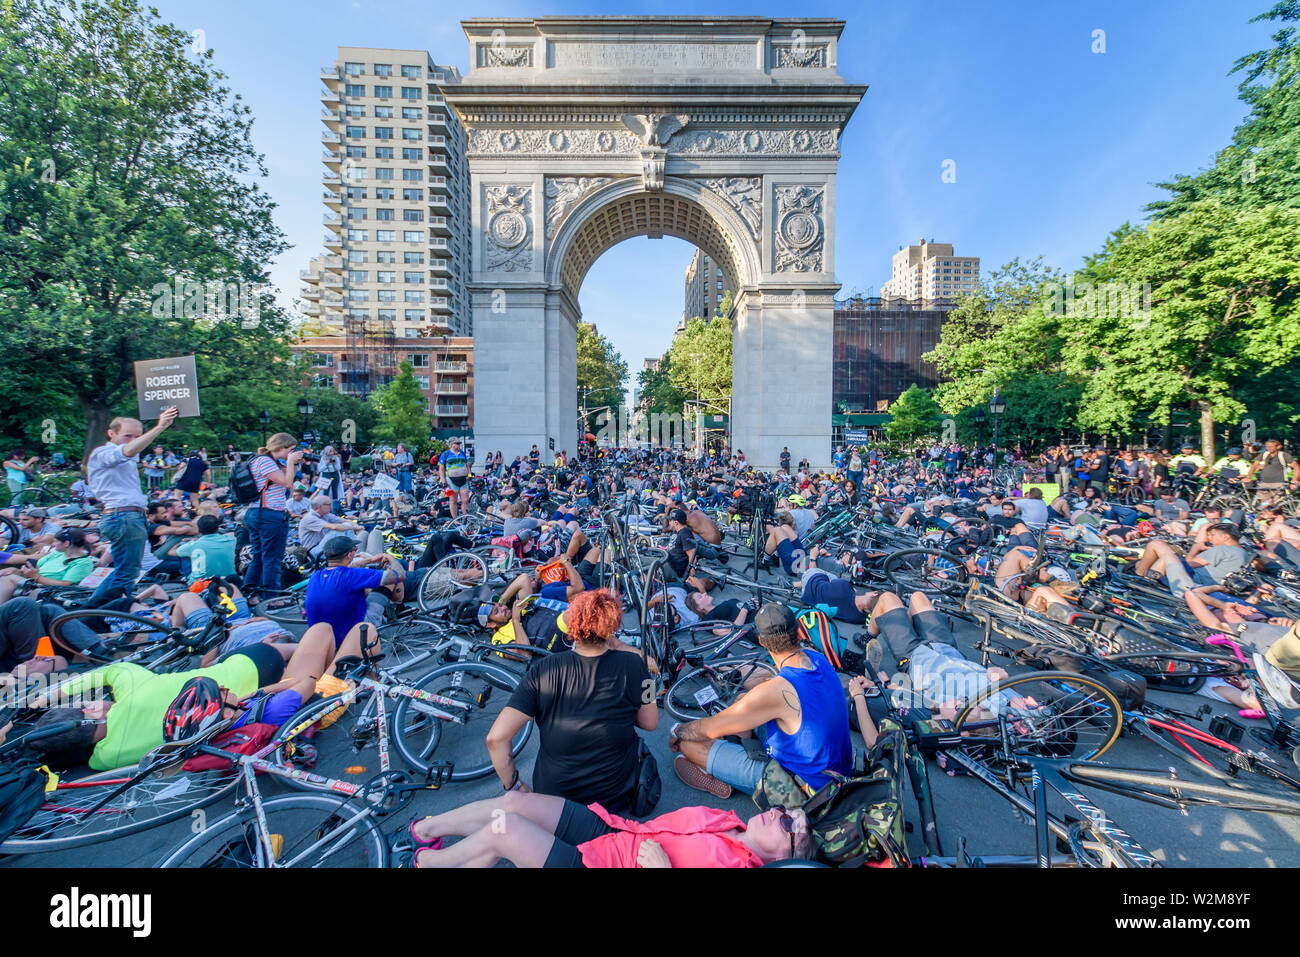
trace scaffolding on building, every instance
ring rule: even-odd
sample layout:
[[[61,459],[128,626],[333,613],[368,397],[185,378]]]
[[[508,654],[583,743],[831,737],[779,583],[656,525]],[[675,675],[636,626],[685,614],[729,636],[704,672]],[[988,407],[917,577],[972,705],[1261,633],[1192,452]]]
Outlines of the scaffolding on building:
[[[396,339],[394,321],[347,316],[344,321],[347,350],[341,361],[341,384],[344,391],[367,400],[372,392],[390,383],[397,374]]]

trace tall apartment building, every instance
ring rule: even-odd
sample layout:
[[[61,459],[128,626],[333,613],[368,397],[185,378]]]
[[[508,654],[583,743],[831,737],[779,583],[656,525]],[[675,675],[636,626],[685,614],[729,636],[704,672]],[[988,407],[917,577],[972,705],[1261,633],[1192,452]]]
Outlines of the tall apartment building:
[[[918,244],[902,248],[893,256],[891,278],[881,287],[881,299],[930,300],[953,299],[957,294],[974,292],[979,284],[979,257],[956,257],[952,244],[928,242],[922,238]]]
[[[721,307],[726,289],[726,278],[721,268],[698,248],[686,269],[684,308],[679,330],[684,329],[686,321],[697,316],[707,320],[713,318]]]
[[[461,79],[456,68],[437,65],[426,51],[338,47],[336,63],[321,70],[323,135],[325,251],[302,273],[306,314],[317,320],[310,332],[339,338],[337,384],[341,391],[366,396],[393,378],[402,354],[418,354],[433,337],[471,337],[471,307],[466,286],[470,261],[470,200],[464,129],[443,96],[442,87]]]

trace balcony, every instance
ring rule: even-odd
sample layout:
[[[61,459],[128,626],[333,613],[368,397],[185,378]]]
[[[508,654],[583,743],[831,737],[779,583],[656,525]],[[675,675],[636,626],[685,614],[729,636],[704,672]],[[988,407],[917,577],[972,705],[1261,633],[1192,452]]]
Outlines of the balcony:
[[[307,302],[302,307],[302,312],[308,316],[317,317],[320,313],[320,306],[313,302]]]
[[[430,126],[440,127],[445,130],[448,126],[447,118],[445,113],[438,111],[431,111],[428,116],[428,122]]]
[[[449,209],[448,197],[444,194],[438,193],[431,193],[428,202],[430,206],[438,207],[442,209]]]
[[[432,147],[445,147],[447,144],[447,137],[443,135],[431,135],[428,139],[428,144]]]
[[[325,246],[330,248],[337,247],[341,248],[343,244],[343,239],[341,235],[337,234],[325,234],[323,238],[323,242]]]
[[[436,234],[446,235],[450,235],[451,231],[448,218],[444,216],[431,216],[428,223],[430,231]]]
[[[439,382],[436,387],[436,393],[439,395],[468,396],[468,387],[466,383],[445,383]]]
[[[323,223],[328,226],[338,228],[342,228],[343,223],[343,219],[339,214],[333,213],[327,213],[323,215]]]
[[[429,69],[427,72],[427,79],[435,82],[447,82],[447,75],[445,72],[436,70]]]
[[[322,160],[328,165],[337,164],[341,163],[342,158],[339,153],[326,149],[322,151]]]
[[[468,414],[468,403],[446,403],[438,402],[436,405],[436,414],[448,416],[464,416]]]
[[[447,168],[448,166],[448,156],[444,153],[431,153],[429,157],[430,164],[436,167]]]
[[[343,282],[341,275],[325,272],[320,282],[327,288],[342,288]]]
[[[328,144],[337,144],[341,143],[341,138],[337,133],[326,131],[321,134],[321,142]]]
[[[434,277],[429,279],[429,284],[432,289],[443,290],[447,290],[449,286],[447,278],[438,277]]]
[[[439,258],[431,260],[430,264],[430,268],[432,272],[442,275],[450,275],[450,262],[446,259]]]
[[[469,368],[467,362],[449,361],[441,361],[434,364],[434,371],[440,373],[467,373]]]
[[[340,77],[340,72],[337,65],[331,65],[322,67],[320,73],[321,80],[330,79],[338,80]]]
[[[322,179],[323,185],[327,187],[333,186],[340,187],[342,186],[342,179],[339,175],[332,173],[327,173]]]
[[[435,311],[445,313],[451,313],[451,300],[447,297],[432,297],[429,304],[431,311]]]

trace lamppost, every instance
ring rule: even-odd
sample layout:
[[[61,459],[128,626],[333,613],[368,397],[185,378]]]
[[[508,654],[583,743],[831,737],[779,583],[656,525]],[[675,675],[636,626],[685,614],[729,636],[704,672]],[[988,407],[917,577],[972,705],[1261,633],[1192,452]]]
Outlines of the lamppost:
[[[303,432],[305,441],[310,423],[310,418],[314,410],[313,403],[305,396],[297,402],[297,410],[304,420]]]
[[[994,434],[993,442],[995,450],[999,447],[1000,419],[1006,409],[1006,404],[999,392],[995,390],[989,401],[988,407],[989,413],[993,420]]]
[[[271,414],[266,410],[262,410],[257,416],[262,428],[262,446],[265,447],[267,438],[267,432],[271,419]]]
[[[980,442],[983,440],[984,429],[986,422],[986,415],[983,407],[974,409],[973,419]]]

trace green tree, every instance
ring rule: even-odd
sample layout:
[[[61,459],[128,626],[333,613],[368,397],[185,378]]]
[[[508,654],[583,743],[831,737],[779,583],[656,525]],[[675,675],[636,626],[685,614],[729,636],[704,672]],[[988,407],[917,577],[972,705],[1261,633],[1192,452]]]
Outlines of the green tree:
[[[1250,107],[1245,119],[1235,130],[1231,143],[1217,155],[1213,166],[1197,174],[1180,176],[1162,185],[1172,195],[1149,206],[1158,218],[1166,219],[1181,215],[1198,203],[1211,198],[1229,206],[1257,207],[1269,205],[1300,207],[1300,96],[1296,96],[1300,73],[1300,32],[1290,24],[1300,21],[1300,0],[1283,0],[1250,22],[1270,20],[1283,24],[1273,36],[1274,47],[1244,55],[1234,65],[1231,72],[1245,74],[1238,88],[1240,99]]]
[[[886,433],[891,440],[903,442],[926,436],[938,435],[941,410],[929,392],[913,384],[890,406],[891,421],[885,425]]]
[[[658,413],[665,414],[681,413],[684,395],[673,383],[671,373],[671,357],[665,357],[656,369],[642,369],[638,374],[638,407],[648,414]]]
[[[287,247],[272,220],[273,205],[254,180],[266,171],[251,142],[249,109],[221,83],[225,76],[211,67],[211,53],[193,54],[191,36],[129,0],[10,0],[0,7],[0,345],[8,370],[0,381],[0,392],[23,387],[23,378],[47,378],[82,409],[87,448],[99,442],[112,413],[134,411],[133,360],[194,353],[225,365],[232,378],[200,381],[204,389],[230,384],[246,373],[240,363],[274,350],[287,332],[288,320],[260,286],[266,279],[266,264]],[[236,289],[241,313],[232,319],[227,308]],[[43,410],[33,409],[25,418],[44,419]],[[180,288],[180,302],[162,294]]]
[[[414,377],[411,364],[404,360],[399,367],[399,374],[389,383],[373,393],[370,400],[378,412],[379,420],[375,428],[375,434],[378,439],[394,444],[403,443],[414,456],[430,442],[430,419],[427,410],[427,401]]]
[[[1067,371],[1087,377],[1078,419],[1085,430],[1122,435],[1141,417],[1167,422],[1173,407],[1187,405],[1200,414],[1203,455],[1214,455],[1214,420],[1237,419],[1247,408],[1233,393],[1239,384],[1295,362],[1300,346],[1300,209],[1231,207],[1213,200],[1191,204],[1184,213],[1129,233],[1088,264],[1081,277],[1094,283],[1149,284],[1151,308],[1116,314],[1115,310],[1091,310],[1070,318],[1063,355]]]
[[[724,319],[705,320],[699,317],[688,320],[685,330],[675,337],[667,355],[670,381],[686,397],[725,408],[731,393],[732,379],[732,334],[731,323]]]
[[[627,365],[610,341],[589,324],[579,324],[577,331],[577,373],[578,403],[580,408],[619,407],[622,403],[624,388],[629,374]]]

